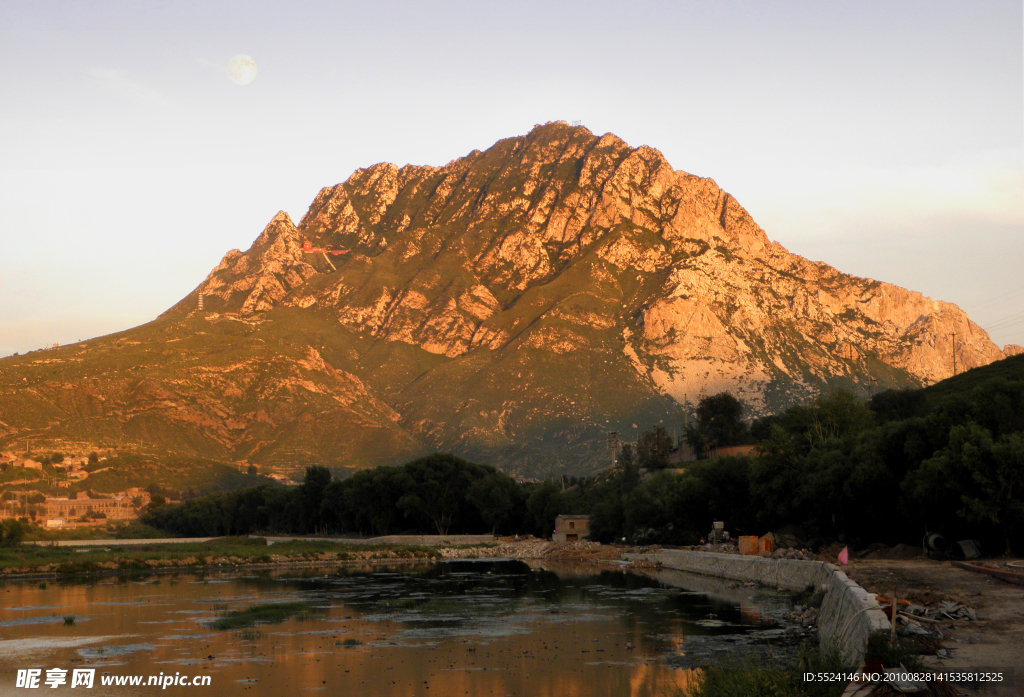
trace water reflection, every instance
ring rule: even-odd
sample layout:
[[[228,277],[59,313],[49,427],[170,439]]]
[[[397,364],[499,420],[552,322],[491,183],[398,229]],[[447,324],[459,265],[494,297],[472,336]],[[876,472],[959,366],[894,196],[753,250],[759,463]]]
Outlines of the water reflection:
[[[321,692],[394,696],[431,695],[625,695],[653,697],[685,684],[689,673],[660,659],[677,651],[688,637],[745,634],[764,628],[763,619],[776,614],[775,602],[672,587],[650,577],[583,566],[530,565],[509,560],[268,572],[243,576],[193,575],[106,579],[41,587],[28,583],[7,583],[0,591],[0,695],[13,693],[18,668],[96,668],[98,688],[101,675],[209,675],[217,694],[236,695],[252,688],[270,694]],[[267,604],[302,602],[315,611],[285,614],[279,622],[218,631],[210,626],[225,614]],[[117,695],[151,694],[154,688],[115,687]],[[197,688],[170,686],[161,692],[181,695]],[[76,693],[65,685],[48,693]],[[75,624],[64,624],[64,615],[75,615]]]

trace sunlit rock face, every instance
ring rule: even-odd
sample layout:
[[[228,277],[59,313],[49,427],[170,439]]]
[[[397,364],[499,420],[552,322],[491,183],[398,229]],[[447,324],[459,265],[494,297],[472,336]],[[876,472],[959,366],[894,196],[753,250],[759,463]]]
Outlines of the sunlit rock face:
[[[710,180],[675,170],[653,147],[632,148],[617,137],[555,122],[438,167],[374,165],[319,193],[297,227],[283,211],[272,220],[247,252],[230,251],[199,287],[161,318],[183,332],[201,318],[210,332],[240,322],[256,333],[233,389],[248,397],[210,397],[219,407],[192,407],[217,424],[218,453],[282,463],[297,453],[363,463],[396,462],[414,452],[445,449],[533,476],[558,471],[589,471],[608,464],[607,431],[618,430],[623,441],[660,422],[671,430],[682,420],[682,404],[728,389],[741,398],[754,416],[804,400],[835,384],[861,390],[934,382],[958,372],[1005,356],[959,308],[883,282],[854,277],[795,255],[770,240],[739,203]],[[305,438],[289,437],[286,449],[273,436],[303,418]],[[203,436],[192,434],[190,449],[203,451]],[[191,390],[180,383],[161,387],[170,393]],[[356,429],[382,437],[345,438]],[[205,371],[219,358],[197,359]]]
[[[674,170],[656,149],[632,148],[610,133],[598,138],[585,129],[553,123],[437,168],[380,164],[357,172],[344,183],[322,190],[297,229],[283,213],[276,217],[246,254],[230,253],[200,289],[228,300],[244,298],[236,307],[243,316],[264,311],[274,304],[329,308],[345,326],[387,341],[401,341],[453,359],[479,347],[500,351],[517,335],[512,326],[560,316],[594,329],[618,329],[623,356],[636,356],[635,369],[677,398],[726,389],[741,391],[751,403],[764,403],[763,391],[779,379],[811,391],[839,375],[864,384],[876,362],[924,383],[950,376],[955,351],[959,369],[983,365],[1004,355],[959,308],[889,284],[850,276],[790,253],[770,240],[737,201],[710,180]],[[310,289],[304,282],[318,271],[300,247],[305,239],[319,248],[351,249],[327,282]],[[583,312],[566,304],[573,294],[614,301],[620,308],[606,313]],[[525,291],[557,285],[569,272],[574,278],[549,306],[530,304]],[[586,350],[565,335],[562,339],[531,338],[538,348]]]

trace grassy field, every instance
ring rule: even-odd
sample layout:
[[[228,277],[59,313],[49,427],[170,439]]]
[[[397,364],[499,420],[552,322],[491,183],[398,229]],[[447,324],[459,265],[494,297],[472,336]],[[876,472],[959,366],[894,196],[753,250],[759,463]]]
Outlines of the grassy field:
[[[254,564],[284,564],[304,562],[334,562],[406,559],[433,559],[441,556],[436,550],[426,547],[398,545],[341,545],[328,541],[290,541],[269,546],[263,537],[223,537],[205,542],[143,545],[117,548],[117,541],[112,539],[110,547],[93,547],[83,548],[23,544],[16,547],[0,548],[0,573],[9,574],[55,573],[63,574],[142,570],[175,567],[236,566]]]

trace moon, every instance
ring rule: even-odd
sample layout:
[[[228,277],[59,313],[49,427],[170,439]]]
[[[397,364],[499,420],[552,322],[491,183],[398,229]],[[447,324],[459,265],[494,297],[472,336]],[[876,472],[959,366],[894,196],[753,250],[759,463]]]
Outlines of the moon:
[[[244,54],[237,54],[228,61],[227,72],[229,77],[235,84],[243,86],[252,82],[256,76],[257,70],[256,63],[252,57]]]

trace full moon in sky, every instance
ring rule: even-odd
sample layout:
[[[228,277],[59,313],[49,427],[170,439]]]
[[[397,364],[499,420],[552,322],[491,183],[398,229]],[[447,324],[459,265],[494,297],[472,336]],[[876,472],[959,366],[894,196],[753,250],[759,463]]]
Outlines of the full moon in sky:
[[[252,82],[256,76],[257,68],[256,63],[252,57],[244,54],[239,54],[231,58],[228,63],[227,72],[229,77],[236,85],[246,85]]]

